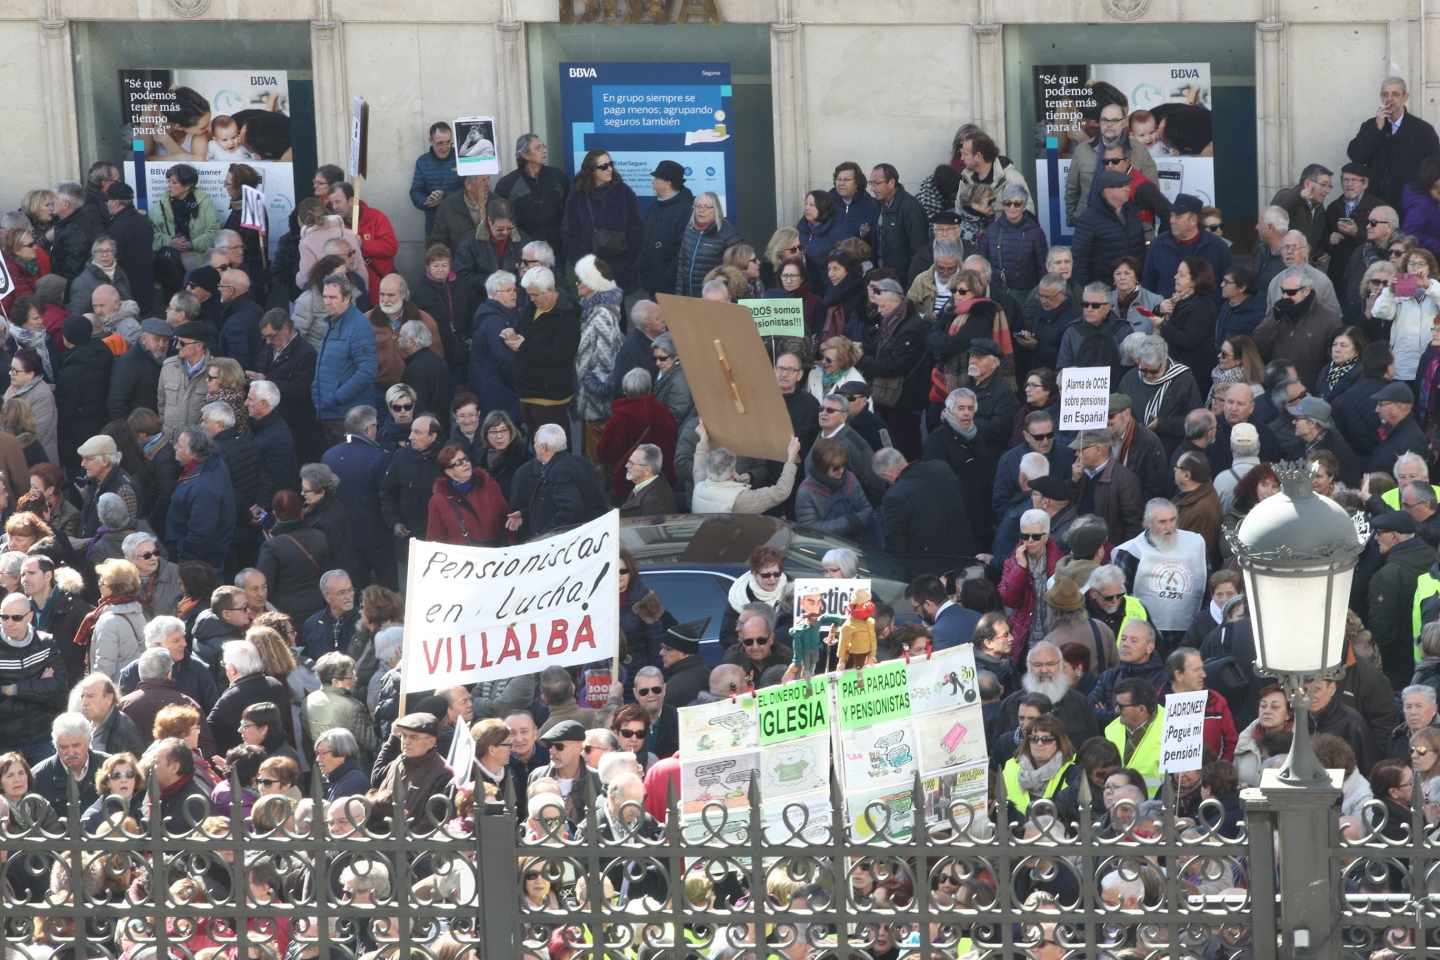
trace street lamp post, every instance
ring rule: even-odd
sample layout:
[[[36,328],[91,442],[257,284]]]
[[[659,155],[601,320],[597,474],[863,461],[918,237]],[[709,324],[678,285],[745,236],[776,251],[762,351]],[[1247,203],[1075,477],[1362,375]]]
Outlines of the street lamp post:
[[[1334,807],[1340,796],[1339,783],[1320,764],[1311,743],[1308,682],[1342,672],[1345,654],[1344,634],[1354,569],[1363,545],[1353,520],[1337,503],[1313,492],[1305,464],[1293,462],[1276,465],[1282,491],[1256,505],[1238,527],[1226,534],[1244,578],[1256,651],[1256,673],[1278,677],[1293,704],[1294,726],[1290,751],[1280,770],[1265,770],[1259,790],[1245,792],[1247,814],[1255,822],[1265,821],[1278,830],[1281,887],[1287,893],[1280,920],[1281,956],[1339,958],[1338,893],[1328,856],[1337,834]]]

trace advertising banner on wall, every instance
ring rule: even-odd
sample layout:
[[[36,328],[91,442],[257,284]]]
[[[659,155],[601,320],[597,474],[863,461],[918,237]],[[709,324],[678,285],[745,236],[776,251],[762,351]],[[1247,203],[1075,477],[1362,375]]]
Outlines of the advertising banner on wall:
[[[1071,242],[1071,207],[1083,212],[1087,197],[1074,195],[1076,183],[1068,178],[1076,146],[1100,139],[1099,112],[1108,104],[1119,104],[1125,112],[1128,134],[1146,145],[1157,167],[1158,187],[1169,200],[1182,192],[1194,195],[1207,205],[1215,203],[1211,68],[1209,63],[1175,63],[1039,65],[1033,68],[1036,115],[1036,158],[1035,183],[1037,211],[1052,244]]]
[[[124,180],[142,194],[152,203],[164,195],[168,170],[176,163],[188,163],[200,173],[198,189],[210,198],[222,223],[227,217],[232,201],[225,187],[226,173],[232,163],[247,163],[261,175],[271,248],[288,229],[287,220],[295,202],[288,76],[284,70],[249,70],[137,69],[119,70],[122,121],[128,128],[137,159],[124,162]]]
[[[684,168],[686,186],[696,195],[708,191],[718,194],[727,213],[733,209],[734,180],[732,154],[735,131],[730,127],[731,100],[730,65],[726,63],[620,63],[566,62],[560,64],[561,107],[567,170],[573,177],[589,149],[607,149],[624,181],[635,191],[643,210],[653,198],[651,171],[663,160],[674,160]]]

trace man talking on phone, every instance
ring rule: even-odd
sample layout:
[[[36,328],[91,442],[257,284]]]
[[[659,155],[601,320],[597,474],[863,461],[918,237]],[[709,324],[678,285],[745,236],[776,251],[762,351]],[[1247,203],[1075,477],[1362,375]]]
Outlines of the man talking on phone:
[[[1399,207],[1403,185],[1414,178],[1420,163],[1424,158],[1440,153],[1440,139],[1432,125],[1407,110],[1408,92],[1406,81],[1399,77],[1390,77],[1383,81],[1380,92],[1380,104],[1373,119],[1366,118],[1346,150],[1350,160],[1368,166],[1371,174],[1371,191],[1391,206]]]

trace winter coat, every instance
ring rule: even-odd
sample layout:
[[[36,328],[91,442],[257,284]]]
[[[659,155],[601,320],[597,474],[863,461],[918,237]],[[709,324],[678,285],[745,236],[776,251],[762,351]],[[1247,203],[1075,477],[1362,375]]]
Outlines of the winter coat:
[[[1017,657],[1026,649],[1031,639],[1030,632],[1036,614],[1038,599],[1036,595],[1034,579],[1028,568],[1017,564],[1013,553],[1004,560],[998,589],[1001,600],[1010,611],[1009,619],[1014,640],[1013,648]],[[1045,573],[1047,577],[1054,573],[1055,568],[1062,556],[1062,551],[1058,543],[1052,538],[1046,542]]]
[[[576,372],[575,361],[581,337],[580,307],[562,295],[551,309],[541,314],[536,314],[532,303],[515,329],[525,339],[520,349],[514,352],[516,392],[522,401],[532,399],[566,401],[576,393]]]
[[[403,524],[415,538],[425,538],[429,499],[432,493],[432,484],[438,473],[436,458],[440,448],[438,443],[421,453],[410,447],[402,447],[394,453],[381,485],[380,502],[386,528],[392,531],[397,524]]]
[[[449,420],[449,407],[452,396],[449,369],[444,360],[428,349],[419,349],[404,359],[402,382],[414,389],[416,395],[415,412],[426,411],[436,415],[442,430],[446,427]]]
[[[51,721],[65,710],[70,681],[56,645],[50,634],[32,628],[26,642],[19,647],[6,643],[0,644],[0,686],[14,685],[17,689],[13,695],[0,695],[0,727],[6,731],[7,743],[16,746],[48,741],[51,734]]]
[[[644,216],[641,241],[637,265],[639,287],[653,298],[656,293],[675,293],[677,261],[685,228],[691,216],[694,197],[688,187],[682,187],[667,199],[654,198]]]
[[[1048,243],[1043,229],[1034,214],[1027,211],[1018,223],[1012,223],[1004,216],[997,217],[980,238],[981,253],[992,263],[992,282],[999,287],[1018,292],[1028,291],[1036,287],[1046,272],[1045,263],[1048,252]]]
[[[375,377],[376,384],[383,390],[403,380],[405,363],[398,346],[399,329],[407,322],[420,321],[431,334],[432,342],[428,349],[439,358],[444,358],[443,342],[433,318],[408,301],[394,320],[388,316],[377,306],[366,314],[375,345],[377,367]]]
[[[562,232],[561,227],[570,186],[569,178],[558,168],[543,165],[533,179],[522,166],[502,177],[494,186],[492,194],[510,200],[515,218],[515,223],[528,238],[547,241],[555,252],[558,262],[568,257],[569,251],[563,249]]]
[[[216,233],[220,227],[220,220],[210,197],[196,187],[190,190],[197,204],[197,211],[187,226],[191,251],[198,253],[207,253],[211,247]],[[162,192],[160,196],[152,199],[148,211],[149,218],[154,228],[152,244],[154,252],[169,247],[171,242],[176,236],[176,221],[173,209],[174,202],[167,192]]]
[[[50,248],[53,272],[68,279],[76,278],[86,267],[91,257],[91,247],[95,236],[91,229],[90,221],[83,210],[76,210],[66,217],[55,222],[54,229],[54,238]]]
[[[107,403],[110,377],[115,357],[100,339],[92,339],[61,354],[56,375],[56,393],[62,460],[69,456],[87,439],[101,432],[107,419]]]
[[[1381,441],[1375,430],[1380,426],[1380,419],[1375,414],[1375,405],[1370,399],[1387,381],[1368,378],[1362,371],[1361,376],[1339,397],[1331,402],[1330,415],[1355,451],[1362,456],[1369,456]],[[1387,469],[1394,469],[1395,464],[1393,459]]]
[[[476,304],[467,285],[461,282],[453,270],[443,281],[437,281],[426,275],[412,288],[410,301],[422,313],[431,317],[442,343],[442,354],[447,364],[454,368],[461,368],[468,361],[468,349],[466,345],[471,335],[471,324]]]
[[[217,747],[222,754],[240,743],[241,739],[238,730],[244,709],[253,704],[267,701],[273,703],[280,709],[282,717],[289,714],[291,700],[288,689],[278,680],[263,673],[255,673],[240,678],[222,692],[209,712],[208,719]]]
[[[142,408],[154,410],[158,407],[158,392],[161,362],[141,346],[127,351],[115,360],[112,369],[107,401],[107,413],[110,419],[124,419],[133,409]]]
[[[918,411],[925,405],[930,386],[929,365],[926,361],[926,343],[927,323],[914,310],[913,306],[906,302],[901,307],[907,312],[890,337],[882,340],[882,324],[877,324],[867,330],[863,343],[865,353],[857,364],[857,368],[870,384],[874,384],[877,378],[900,377],[903,381],[900,398],[896,406],[898,410]]]
[[[1109,367],[1111,372],[1111,383],[1119,383],[1123,368],[1118,343],[1132,332],[1130,326],[1112,313],[1108,313],[1103,323],[1098,326],[1081,319],[1071,323],[1062,334],[1058,355],[1059,370],[1070,366],[1085,367]]]
[[[1429,344],[1434,320],[1440,313],[1440,279],[1431,279],[1418,297],[1396,298],[1392,286],[1386,286],[1375,301],[1372,312],[1377,319],[1390,321],[1389,340],[1394,359],[1395,379],[1408,381],[1417,379],[1420,358]]]
[[[495,300],[485,300],[475,312],[473,319],[468,384],[479,400],[482,415],[498,409],[505,412],[517,421],[520,417],[519,398],[515,390],[515,354],[499,336],[501,329],[516,328],[519,321],[519,311],[507,307]]]
[[[235,493],[224,458],[217,454],[197,465],[192,464],[183,471],[172,498],[166,524],[165,543],[173,561],[203,560],[218,570],[223,568],[235,527],[237,514]]]
[[[1383,670],[1397,688],[1401,688],[1410,677],[1414,668],[1413,601],[1417,578],[1430,571],[1436,552],[1421,538],[1417,536],[1398,543],[1385,554],[1383,564],[1369,581],[1367,614],[1363,619],[1373,635],[1375,648],[1380,652]]]
[[[1117,211],[1101,196],[1097,196],[1074,224],[1074,236],[1072,247],[1074,262],[1072,281],[1079,287],[1096,280],[1112,286],[1115,264],[1123,257],[1143,258],[1145,250],[1145,236],[1138,209],[1128,201]]]
[[[174,616],[179,601],[183,594],[183,588],[180,581],[178,565],[161,557],[155,574],[149,579],[142,578],[139,595],[146,618],[151,619],[160,615]]]
[[[1141,530],[1144,501],[1138,478],[1133,471],[1119,463],[1112,457],[1099,475],[1092,479],[1082,476],[1080,487],[1094,485],[1094,511],[1106,521],[1112,543],[1122,543],[1134,537]],[[1078,489],[1074,500],[1078,504],[1083,496]]]
[[[238,426],[216,434],[213,438],[216,447],[227,468],[234,494],[237,524],[245,526],[249,519],[249,508],[253,505],[269,506],[260,502],[262,471],[259,449],[252,435],[241,431]]]
[[[1215,353],[1213,342],[1217,309],[1213,299],[1197,294],[1193,294],[1183,299],[1175,301],[1172,313],[1158,329],[1158,333],[1167,342],[1171,359],[1184,364],[1192,370],[1207,370],[1212,366]]]
[[[296,445],[291,429],[277,408],[263,417],[251,421],[253,443],[259,456],[261,475],[258,486],[256,503],[268,510],[274,493],[283,489],[299,490],[299,466],[296,455]]]
[[[703,233],[693,225],[693,217],[684,230],[677,259],[675,292],[681,296],[700,297],[706,276],[711,270],[720,265],[725,250],[740,242],[742,238],[731,222],[717,218]]]
[[[908,465],[883,497],[881,506],[886,552],[905,564],[909,578],[954,568],[958,558],[973,556],[976,549],[961,484],[947,465],[932,461],[917,461]]]
[[[146,620],[142,605],[137,601],[108,605],[95,622],[90,643],[90,671],[103,673],[114,679],[118,677],[122,668],[138,657],[145,648],[144,635]]]
[[[878,515],[866,496],[853,472],[847,469],[839,485],[833,487],[815,477],[808,477],[801,483],[795,499],[795,522],[810,529],[878,547]]]
[[[522,535],[531,539],[542,536],[556,528],[584,523],[598,516],[609,507],[598,477],[591,463],[580,456],[567,452],[559,452],[547,463],[542,464],[538,459],[529,460],[516,472],[508,498],[512,510],[521,512],[525,523]]]
[[[900,275],[903,284],[913,256],[929,243],[928,219],[918,201],[897,181],[894,194],[889,202],[881,204],[871,244],[876,265],[893,269]]]
[[[235,359],[241,366],[242,370],[256,370],[263,343],[260,334],[260,324],[263,311],[261,305],[248,296],[242,296],[222,304],[224,320],[220,333],[219,355]]]
[[[207,353],[196,374],[190,376],[183,361],[177,356],[169,356],[162,365],[157,388],[158,411],[167,439],[173,444],[181,429],[198,423],[201,408],[208,402],[206,373],[211,358]]]
[[[623,291],[633,289],[637,284],[636,266],[642,243],[643,225],[637,198],[633,190],[626,183],[613,181],[608,185],[585,192],[573,188],[566,200],[562,223],[563,240],[566,262],[575,263],[584,256],[592,253],[612,267],[612,275]],[[595,230],[604,230],[623,234],[624,252],[603,253],[596,249]]]
[[[499,485],[477,465],[472,472],[472,488],[463,494],[443,475],[435,478],[427,511],[426,539],[434,542],[473,546],[500,546],[506,542],[505,521],[510,508]]]
[[[1225,339],[1238,334],[1253,335],[1257,327],[1260,326],[1265,314],[1265,301],[1259,294],[1252,294],[1236,306],[1227,300],[1222,302],[1216,322],[1214,348],[1216,353]],[[1274,355],[1289,358],[1283,352]]]
[[[1419,245],[1440,257],[1440,202],[1417,189],[1413,182],[1403,186],[1402,197],[1401,226],[1404,233],[1415,238]]]
[[[1283,357],[1294,365],[1301,381],[1306,384],[1313,383],[1318,372],[1328,361],[1331,342],[1343,327],[1339,315],[1326,307],[1312,291],[1298,307],[1300,312],[1287,317],[1277,310],[1254,330],[1252,337],[1264,357]],[[1440,298],[1440,282],[1432,281],[1436,296]],[[1382,298],[1390,292],[1387,288]]]
[[[279,522],[271,529],[260,545],[256,565],[271,586],[270,601],[278,610],[290,616],[295,624],[303,623],[313,614],[324,608],[324,601],[319,588],[319,577],[335,563],[348,558],[332,556],[326,534],[321,530],[294,522]]]
[[[317,354],[315,377],[312,387],[312,395],[320,420],[343,420],[351,407],[372,400],[378,369],[375,338],[369,322],[353,304],[342,316],[330,319]]]
[[[333,470],[341,482],[335,494],[355,521],[350,530],[352,541],[356,549],[367,554],[379,547],[388,553],[390,541],[389,529],[384,521],[380,504],[381,486],[391,458],[377,443],[362,436],[347,435],[343,442],[332,447],[323,454],[322,461]],[[335,558],[343,563],[349,558]]]
[[[427,235],[431,230],[434,223],[437,207],[425,207],[424,202],[434,190],[444,190],[446,200],[455,195],[463,195],[463,183],[457,172],[453,146],[451,155],[443,159],[437,156],[432,149],[420,155],[415,162],[409,192],[411,204],[424,215]]]
[[[366,265],[368,277],[368,291],[372,303],[379,303],[379,284],[384,277],[395,271],[395,257],[398,252],[398,241],[392,224],[384,213],[362,201],[356,200],[360,207],[356,232],[360,241],[360,252]]]
[[[5,400],[15,400],[27,406],[36,423],[36,433],[45,449],[47,461],[54,463],[60,463],[58,441],[58,413],[53,386],[38,377],[25,387],[12,386],[5,393]]]
[[[838,210],[832,210],[832,216],[812,222],[803,217],[795,224],[806,263],[807,274],[813,286],[819,290],[827,290],[829,286],[826,258],[839,242],[854,234],[847,231],[846,226]]]
[[[1433,125],[1406,110],[1397,129],[1387,122],[1378,128],[1373,117],[1367,116],[1361,123],[1357,134],[1348,142],[1347,155],[1351,161],[1367,165],[1370,172],[1370,191],[1394,207],[1402,201],[1402,188],[1413,180],[1421,161],[1440,152],[1440,142]]]
[[[832,336],[842,335],[857,343],[863,342],[867,325],[866,306],[866,285],[857,267],[854,276],[848,275],[839,284],[826,289],[821,301],[822,325],[818,335],[821,342]]]
[[[1074,222],[1087,207],[1092,197],[1099,192],[1095,184],[1096,175],[1104,170],[1101,160],[1103,153],[1100,149],[1100,139],[1098,135],[1094,140],[1077,144],[1073,150],[1071,164],[1067,172],[1064,190],[1065,209],[1070,220]],[[1128,141],[1130,162],[1150,183],[1158,183],[1158,168],[1148,149],[1141,141],[1131,138]]]
[[[694,402],[681,361],[678,356],[668,372],[658,374],[655,381],[654,396],[669,409],[677,425],[684,424],[694,410]]]
[[[576,386],[576,411],[581,420],[593,422],[604,421],[609,414],[610,398],[609,383],[623,339],[620,326],[622,290],[613,290],[596,293],[582,299],[580,336],[574,358]]]
[[[1169,298],[1174,292],[1174,276],[1181,261],[1189,257],[1199,257],[1209,262],[1218,281],[1231,267],[1231,252],[1229,246],[1217,236],[1202,229],[1193,242],[1182,245],[1170,232],[1159,234],[1152,243],[1147,253],[1141,279],[1141,286]]]
[[[113,276],[108,276],[93,262],[89,262],[80,274],[71,280],[68,290],[67,308],[71,314],[84,314],[92,311],[93,301],[93,291],[103,285],[113,286],[119,294],[122,301],[133,300],[131,283],[123,268],[117,264],[114,268]]]
[[[1223,511],[1218,497],[1212,484],[1207,483],[1187,493],[1177,493],[1173,499],[1178,511],[1178,529],[1198,533],[1205,539],[1207,548],[1207,559],[1210,569],[1219,569],[1221,559],[1219,546]]]
[[[997,449],[978,428],[975,436],[969,439],[962,436],[942,413],[942,422],[923,439],[922,460],[943,462],[952,470],[959,481],[965,496],[970,527],[976,543],[987,544],[992,540],[994,516],[982,507],[992,489],[998,456]]]
[[[625,476],[625,464],[633,450],[642,443],[654,444],[660,448],[662,457],[662,475],[673,484],[676,478],[674,463],[677,434],[677,425],[671,412],[652,393],[634,396],[622,396],[615,400],[596,451],[596,458],[608,471],[611,496],[616,503],[623,502],[631,491],[631,485]]]

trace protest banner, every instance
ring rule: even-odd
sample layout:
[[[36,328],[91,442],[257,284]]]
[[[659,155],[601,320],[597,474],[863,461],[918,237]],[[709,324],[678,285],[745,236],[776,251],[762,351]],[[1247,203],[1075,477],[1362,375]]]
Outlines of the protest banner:
[[[913,723],[907,719],[899,722],[881,724],[848,732],[843,740],[842,765],[847,794],[854,790],[865,791],[888,783],[911,782],[918,767],[918,753]]]
[[[762,299],[742,299],[737,301],[739,305],[750,310],[756,329],[762,337],[782,336],[787,337],[805,337],[804,310],[804,300],[797,298],[764,298]]]
[[[754,696],[748,694],[731,699],[679,709],[679,739],[687,754],[713,753],[758,747],[756,713]]]
[[[269,228],[267,219],[265,194],[259,189],[246,185],[242,185],[241,227],[255,229],[263,233],[267,233]]]
[[[827,736],[813,736],[787,742],[764,750],[764,762],[761,767],[761,797],[764,807],[783,806],[792,796],[820,791],[828,791],[831,766],[830,742]]]
[[[492,116],[468,116],[458,118],[453,125],[454,149],[457,175],[463,176],[499,174],[500,170],[495,143],[495,122]]]
[[[902,661],[888,661],[865,668],[863,671],[846,671],[840,675],[838,687],[838,707],[842,731],[860,730],[875,724],[909,717],[911,712],[907,665]]]
[[[1160,767],[1161,773],[1176,773],[1199,770],[1202,766],[1204,747],[1204,723],[1209,694],[1208,689],[1185,693],[1171,693],[1166,696],[1162,732]]]
[[[871,590],[870,579],[801,578],[794,581],[793,621],[789,631],[790,647],[798,653],[807,674],[825,673],[833,669],[839,628],[846,622],[852,596],[857,589]]]
[[[402,663],[402,692],[414,692],[536,673],[550,666],[574,666],[611,658],[616,651],[619,637],[619,514],[615,510],[586,524],[553,536],[510,547],[486,548],[410,541]]]
[[[350,137],[346,173],[352,180],[357,176],[367,176],[369,110],[367,102],[363,97],[353,96],[351,100],[350,121]]]
[[[979,705],[978,681],[972,645],[968,643],[911,660],[908,670],[912,714],[917,715]]]
[[[696,816],[709,804],[722,804],[730,808],[744,808],[747,804],[750,783],[760,768],[760,753],[754,750],[731,752],[720,757],[703,757],[695,759],[681,758],[681,798],[680,809],[682,816]]]
[[[758,709],[759,744],[763,746],[790,741],[827,732],[829,727],[828,688],[822,679],[799,681],[761,689],[755,693]]]
[[[1098,430],[1106,428],[1109,415],[1110,367],[1068,367],[1060,370],[1060,381],[1061,401],[1059,431]]]

